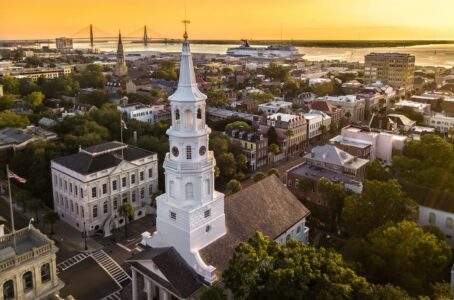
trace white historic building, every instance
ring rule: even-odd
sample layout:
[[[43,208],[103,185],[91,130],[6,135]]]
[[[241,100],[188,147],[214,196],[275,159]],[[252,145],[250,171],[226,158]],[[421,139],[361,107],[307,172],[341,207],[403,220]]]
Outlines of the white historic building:
[[[81,232],[85,230],[92,233],[103,230],[106,235],[110,235],[110,230],[125,225],[125,220],[118,215],[118,209],[124,203],[129,202],[135,209],[134,219],[142,217],[153,212],[151,200],[152,194],[157,191],[158,177],[157,154],[149,151],[117,142],[110,142],[82,149],[78,153],[53,160],[51,164],[54,205],[55,210],[59,213],[60,218]]]
[[[189,43],[185,32],[181,58],[179,84],[175,93],[169,97],[172,113],[172,126],[168,129],[170,152],[166,156],[164,161],[166,193],[157,197],[157,208],[156,231],[152,234],[144,231],[141,243],[146,249],[128,259],[132,274],[132,300],[145,299],[193,299],[196,293],[207,284],[211,284],[220,279],[222,273],[238,242],[247,241],[258,230],[279,241],[284,242],[290,239],[296,239],[307,243],[309,230],[305,225],[305,219],[309,212],[274,174],[247,188],[224,199],[224,195],[214,189],[214,172],[216,163],[212,151],[208,151],[210,130],[207,126],[205,116],[206,96],[200,92],[197,86]]]

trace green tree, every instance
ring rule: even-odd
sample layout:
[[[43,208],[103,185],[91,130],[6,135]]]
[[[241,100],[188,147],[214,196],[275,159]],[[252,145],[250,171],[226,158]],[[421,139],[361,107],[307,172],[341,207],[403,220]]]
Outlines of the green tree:
[[[334,88],[334,84],[331,82],[325,82],[323,83],[317,84],[312,87],[312,92],[319,96],[324,96],[329,95],[333,92]]]
[[[278,136],[276,131],[274,127],[272,126],[268,129],[267,133],[268,143],[269,145],[274,144],[279,145],[278,140]]]
[[[266,178],[268,176],[263,172],[259,171],[255,173],[253,178],[255,182],[261,181],[262,180]]]
[[[445,279],[452,265],[452,253],[449,245],[444,239],[440,240],[438,237],[418,226],[414,222],[408,221],[403,221],[395,225],[387,225],[380,227],[373,231],[367,236],[365,246],[365,256],[357,259],[363,262],[363,267],[366,273],[366,277],[377,283],[388,282],[403,288],[413,295],[426,295],[431,293],[432,289],[432,285]]]
[[[372,293],[370,286],[364,278],[357,275],[349,268],[340,255],[331,250],[307,246],[300,242],[292,240],[283,245],[267,237],[260,233],[256,233],[247,243],[240,243],[236,248],[227,268],[223,273],[223,277],[226,287],[232,291],[235,299],[364,299],[368,299]]]
[[[30,211],[34,212],[35,216],[35,222],[38,223],[39,223],[39,212],[44,206],[44,204],[41,199],[33,198],[28,202],[27,206]]]
[[[271,63],[268,67],[263,69],[263,73],[265,76],[274,80],[278,80],[282,82],[284,82],[288,79],[289,75],[289,73],[288,69],[281,65],[279,65],[275,63]]]
[[[274,143],[270,144],[269,143],[268,150],[269,152],[273,154],[272,159],[273,165],[273,169],[275,165],[275,155],[277,155],[280,151],[280,149],[278,145]]]
[[[228,106],[229,104],[228,99],[223,89],[210,89],[207,93],[207,105],[213,107],[217,107],[224,108]]]
[[[357,194],[346,197],[341,217],[344,225],[348,232],[353,236],[363,237],[372,230],[389,222],[399,222],[403,220],[414,216],[416,205],[402,190],[398,180],[380,181],[374,180],[372,181],[365,181],[363,192],[361,194]]]
[[[54,225],[60,218],[59,214],[57,212],[53,211],[48,211],[44,216],[44,222],[50,224],[50,234],[53,235],[54,233]]]
[[[393,113],[400,114],[407,116],[410,119],[415,121],[419,124],[425,123],[424,122],[424,116],[416,111],[410,107],[401,107],[394,109]]]
[[[36,91],[27,95],[24,99],[24,100],[28,107],[35,109],[42,105],[43,99],[44,101],[45,96],[42,92]]]
[[[4,110],[11,109],[14,105],[15,101],[15,97],[11,94],[7,94],[1,97],[0,98],[0,110]]]
[[[225,290],[218,285],[217,286],[213,286],[206,288],[200,296],[200,300],[228,300]]]
[[[244,130],[248,132],[252,131],[252,130],[251,126],[247,123],[243,121],[237,121],[230,123],[225,127],[225,131],[230,131],[236,129],[240,129]]]
[[[310,191],[314,191],[316,184],[316,183],[312,180],[308,178],[304,177],[299,179],[298,186],[297,186],[299,190],[301,190],[306,196],[306,193]]]
[[[373,160],[368,164],[367,168],[367,172],[366,179],[369,180],[387,181],[387,180],[391,179],[391,175],[387,169],[377,160]]]
[[[317,183],[317,189],[321,196],[327,203],[329,207],[332,212],[334,217],[332,220],[331,229],[337,232],[339,221],[344,203],[344,200],[346,196],[346,192],[343,185],[335,183],[325,178],[321,178]]]
[[[125,202],[119,207],[118,211],[120,216],[124,218],[125,224],[125,237],[126,239],[128,235],[127,226],[129,222],[129,219],[133,217],[134,215],[134,208],[129,202]]]
[[[23,128],[29,125],[30,123],[28,118],[24,115],[19,115],[9,110],[5,110],[5,111],[0,112],[0,128],[10,127],[15,128]]]
[[[286,99],[292,99],[296,97],[300,92],[300,87],[299,82],[295,81],[286,81],[283,86],[283,88],[284,94]]]
[[[229,194],[235,193],[240,191],[242,190],[242,186],[240,182],[234,178],[227,183],[226,189]]]
[[[7,75],[3,77],[2,82],[1,82],[4,87],[4,89],[5,93],[16,94],[19,92],[19,83],[18,79],[8,75]]]
[[[222,176],[225,178],[233,178],[235,175],[237,170],[236,161],[234,156],[233,153],[228,152],[220,155],[219,156],[216,160]]]
[[[14,198],[18,204],[22,207],[23,213],[25,213],[29,202],[32,198],[32,195],[26,190],[20,190],[15,194]]]
[[[273,175],[273,174],[277,176],[278,177],[280,177],[279,172],[276,168],[271,168],[268,172],[268,176]]]

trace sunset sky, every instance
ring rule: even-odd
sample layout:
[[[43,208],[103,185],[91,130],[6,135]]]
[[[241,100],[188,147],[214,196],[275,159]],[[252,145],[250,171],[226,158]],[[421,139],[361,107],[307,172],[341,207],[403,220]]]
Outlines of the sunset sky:
[[[263,39],[279,39],[282,23],[284,39],[308,39],[312,40],[337,39],[454,39],[454,0],[298,0],[231,0],[227,1],[207,0],[169,0],[165,1],[151,0],[15,0],[0,0],[0,39],[25,38],[54,38],[58,36],[83,37],[88,35],[88,31],[75,35],[91,23],[105,33],[95,31],[95,35],[115,34],[120,28],[124,34],[137,36],[141,34],[139,29],[145,25],[153,29],[152,36],[175,38],[181,37],[182,27],[181,21],[184,17],[185,6],[187,11],[187,18],[191,20],[190,37],[194,39],[238,39],[242,38]]]

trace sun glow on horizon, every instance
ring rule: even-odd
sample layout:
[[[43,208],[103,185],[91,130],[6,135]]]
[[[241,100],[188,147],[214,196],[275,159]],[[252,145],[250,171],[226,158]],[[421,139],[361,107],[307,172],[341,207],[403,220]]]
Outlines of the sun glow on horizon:
[[[117,0],[77,1],[45,0],[38,1],[28,0],[2,1],[0,39],[45,38],[54,38],[59,36],[74,37],[88,37],[88,25],[93,24],[96,28],[95,35],[109,34],[113,37],[120,28],[125,36],[140,36],[144,24],[153,30],[149,34],[153,37],[180,38],[183,30],[181,23],[187,6],[187,18],[191,20],[190,35],[191,39],[230,39],[237,40],[242,38],[263,39],[281,39],[281,23],[283,28],[282,38],[288,40],[381,40],[454,39],[454,19],[452,15],[454,8],[454,0],[433,0],[429,2],[420,0],[386,0],[376,1],[352,0],[288,0],[274,1],[270,0],[224,1],[195,0],[191,1],[170,0],[165,2],[148,0],[130,0],[126,2]]]

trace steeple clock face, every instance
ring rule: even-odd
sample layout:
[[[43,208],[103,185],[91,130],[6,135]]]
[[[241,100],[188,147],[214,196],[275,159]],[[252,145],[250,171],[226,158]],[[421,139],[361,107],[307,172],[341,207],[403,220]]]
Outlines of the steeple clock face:
[[[178,157],[179,153],[179,152],[178,148],[174,146],[173,148],[172,146],[172,150],[171,150],[174,157]]]
[[[201,146],[199,149],[199,154],[200,156],[204,156],[206,152],[206,147],[205,146]]]

